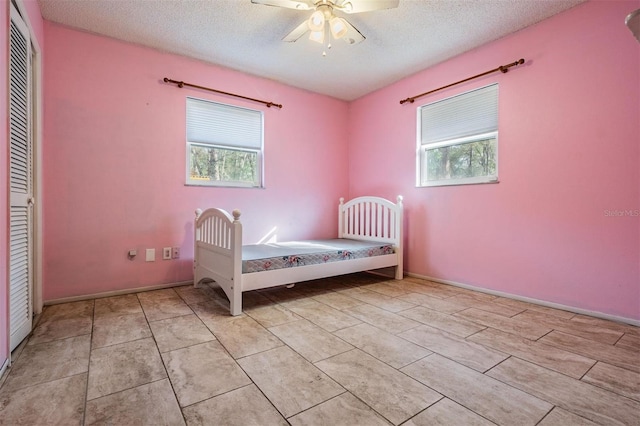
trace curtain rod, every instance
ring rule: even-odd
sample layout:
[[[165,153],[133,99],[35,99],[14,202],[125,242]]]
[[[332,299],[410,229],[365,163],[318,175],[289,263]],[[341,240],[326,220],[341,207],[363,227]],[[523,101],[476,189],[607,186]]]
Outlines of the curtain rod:
[[[520,59],[510,64],[500,66],[496,68],[474,76],[441,87],[418,95],[401,100],[399,104],[403,104],[407,102],[412,103],[419,98],[438,91],[473,79],[492,73],[498,71],[504,73],[508,72],[509,68],[514,66],[523,64],[525,60],[524,59]]]
[[[261,103],[269,107],[273,106],[278,108],[282,108],[282,104],[277,104],[273,102],[265,101],[257,99],[235,94],[206,87],[188,83],[182,81],[178,81],[170,79],[165,77],[163,80],[166,83],[171,83],[175,84],[180,88],[187,86],[209,91],[239,98],[256,102]]]

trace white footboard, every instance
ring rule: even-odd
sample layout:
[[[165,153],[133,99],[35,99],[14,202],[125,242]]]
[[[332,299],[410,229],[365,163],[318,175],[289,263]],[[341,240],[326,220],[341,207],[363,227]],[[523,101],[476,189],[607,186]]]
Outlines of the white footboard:
[[[196,288],[202,280],[206,278],[216,281],[225,292],[230,302],[231,315],[240,315],[242,308],[242,226],[239,220],[240,214],[238,210],[233,210],[233,218],[223,210],[215,208],[211,208],[204,211],[196,209],[194,260],[194,284]]]

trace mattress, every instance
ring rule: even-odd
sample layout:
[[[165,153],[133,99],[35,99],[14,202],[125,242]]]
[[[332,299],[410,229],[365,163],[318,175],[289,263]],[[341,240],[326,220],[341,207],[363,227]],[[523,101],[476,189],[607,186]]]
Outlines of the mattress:
[[[332,239],[328,240],[316,240],[300,241],[254,245],[244,245],[242,253],[242,273],[249,273],[318,264],[390,254],[394,253],[394,249],[391,244],[380,242],[374,242],[346,239]]]

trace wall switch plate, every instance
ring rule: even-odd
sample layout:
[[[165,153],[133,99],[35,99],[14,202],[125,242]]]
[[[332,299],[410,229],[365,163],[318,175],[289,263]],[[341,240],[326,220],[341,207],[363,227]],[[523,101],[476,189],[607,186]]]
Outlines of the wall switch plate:
[[[172,258],[175,259],[179,259],[180,255],[180,248],[178,247],[173,247],[172,252]]]
[[[148,262],[155,261],[155,249],[153,248],[149,249],[146,249],[146,261]]]
[[[172,259],[172,248],[170,247],[164,247],[163,250],[163,258],[164,260],[168,260]]]

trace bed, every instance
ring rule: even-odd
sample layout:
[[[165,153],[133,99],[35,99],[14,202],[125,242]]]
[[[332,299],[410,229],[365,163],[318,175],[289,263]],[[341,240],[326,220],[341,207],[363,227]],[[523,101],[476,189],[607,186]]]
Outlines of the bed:
[[[249,291],[363,271],[395,267],[395,279],[403,279],[403,237],[402,233],[403,215],[402,196],[397,196],[397,203],[378,197],[365,196],[356,198],[346,202],[341,197],[338,208],[338,238],[330,240],[312,240],[246,245],[242,245],[242,225],[240,221],[241,211],[235,210],[230,214],[221,208],[197,209],[195,222],[194,273],[194,286],[198,287],[203,280],[213,280],[222,288],[230,302],[230,312],[233,316],[242,314],[242,293]]]

